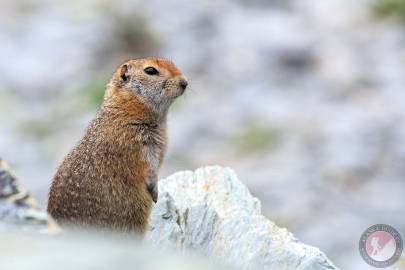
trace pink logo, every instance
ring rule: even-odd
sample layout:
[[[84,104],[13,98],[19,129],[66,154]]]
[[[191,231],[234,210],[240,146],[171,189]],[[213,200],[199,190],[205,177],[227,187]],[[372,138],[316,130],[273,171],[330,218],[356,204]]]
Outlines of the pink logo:
[[[399,258],[402,252],[403,245],[401,236],[394,228],[388,225],[382,224],[377,224],[368,228],[363,234],[360,240],[359,245],[359,249],[362,256],[365,261],[371,265],[379,268],[383,267],[387,267],[395,263]]]

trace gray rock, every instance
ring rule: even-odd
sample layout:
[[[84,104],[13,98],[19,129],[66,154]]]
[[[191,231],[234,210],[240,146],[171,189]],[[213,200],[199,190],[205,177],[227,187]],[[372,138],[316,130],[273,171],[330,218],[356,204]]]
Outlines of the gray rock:
[[[194,250],[210,257],[218,259],[226,264],[245,269],[337,269],[319,249],[299,242],[287,229],[280,228],[261,214],[261,205],[259,200],[253,197],[231,169],[215,166],[202,168],[194,172],[188,171],[177,173],[159,182],[159,199],[152,212],[150,223],[151,227],[146,240],[162,247],[174,248],[181,250]]]
[[[40,209],[36,201],[20,184],[5,161],[0,158],[0,231],[20,230],[27,231],[37,231],[50,233],[59,231],[59,228],[55,222],[44,210]]]

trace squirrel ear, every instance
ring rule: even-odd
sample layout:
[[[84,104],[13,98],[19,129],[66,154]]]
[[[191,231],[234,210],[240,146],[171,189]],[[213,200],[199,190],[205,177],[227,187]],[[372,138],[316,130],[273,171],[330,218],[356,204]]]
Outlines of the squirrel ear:
[[[124,64],[124,66],[123,64],[120,70],[120,79],[124,82],[128,81],[128,80],[130,77],[129,71],[130,67],[128,64]]]

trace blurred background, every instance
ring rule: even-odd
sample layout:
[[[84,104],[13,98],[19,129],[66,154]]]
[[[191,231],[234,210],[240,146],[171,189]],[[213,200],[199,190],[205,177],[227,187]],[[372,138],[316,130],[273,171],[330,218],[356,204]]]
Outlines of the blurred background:
[[[165,177],[179,170],[192,170],[204,165],[216,164],[233,168],[252,193],[261,200],[264,214],[281,226],[287,227],[300,241],[320,247],[341,269],[370,269],[358,254],[358,241],[365,228],[377,223],[389,223],[405,237],[405,0],[361,0],[353,1],[331,0],[246,0],[102,1],[0,0],[0,155],[11,164],[26,187],[46,206],[48,187],[59,163],[78,140],[100,104],[106,83],[117,66],[126,59],[154,55],[172,59],[190,80],[190,90],[173,105],[169,118],[169,148],[160,177]]]

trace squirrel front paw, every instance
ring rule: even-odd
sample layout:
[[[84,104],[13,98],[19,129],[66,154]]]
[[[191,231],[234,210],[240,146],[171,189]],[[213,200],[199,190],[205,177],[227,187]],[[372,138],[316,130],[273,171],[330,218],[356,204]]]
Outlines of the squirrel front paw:
[[[146,187],[152,198],[152,199],[156,204],[158,197],[158,188],[157,181],[150,179],[149,178],[146,182]]]

